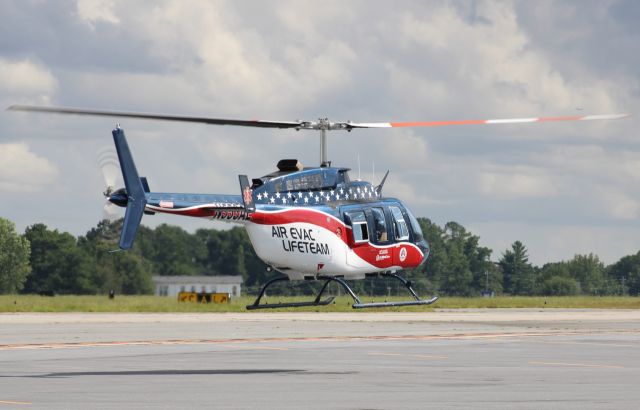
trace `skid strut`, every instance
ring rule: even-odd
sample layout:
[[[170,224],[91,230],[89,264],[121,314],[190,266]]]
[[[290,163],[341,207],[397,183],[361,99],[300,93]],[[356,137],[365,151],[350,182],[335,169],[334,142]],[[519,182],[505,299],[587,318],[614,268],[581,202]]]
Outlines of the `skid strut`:
[[[279,308],[294,307],[317,306],[329,305],[336,298],[331,297],[321,300],[321,298],[328,285],[331,281],[327,279],[314,301],[302,302],[281,303],[271,304],[260,304],[260,300],[264,295],[267,288],[275,282],[284,281],[289,281],[288,276],[281,276],[270,280],[264,285],[254,303],[246,306],[247,310],[266,309]]]
[[[319,292],[314,301],[268,304],[260,304],[260,300],[264,295],[267,288],[275,282],[290,280],[287,276],[283,276],[272,279],[265,284],[253,304],[245,306],[248,310],[293,307],[316,306],[328,305],[336,298],[330,297],[323,300],[321,298],[330,282],[336,282],[353,298],[354,302],[352,308],[356,309],[421,305],[428,305],[433,303],[438,300],[437,296],[427,299],[421,299],[414,290],[410,281],[399,275],[389,272],[385,272],[378,276],[389,277],[399,280],[406,287],[415,300],[391,302],[381,302],[363,303],[348,284],[343,278],[334,276],[318,275],[317,279],[326,281]]]

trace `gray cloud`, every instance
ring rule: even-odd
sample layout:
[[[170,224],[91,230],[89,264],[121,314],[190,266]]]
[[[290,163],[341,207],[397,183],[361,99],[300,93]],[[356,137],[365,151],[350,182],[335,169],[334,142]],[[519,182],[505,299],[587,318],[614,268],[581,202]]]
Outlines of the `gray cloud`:
[[[0,104],[35,103],[226,117],[280,119],[313,119],[325,115],[334,120],[373,121],[471,119],[629,111],[640,112],[639,57],[637,17],[640,7],[634,1],[514,2],[323,2],[167,2],[71,1],[53,3],[5,1],[0,16],[0,72],[16,72],[27,79],[8,84],[0,78]],[[416,213],[442,223],[453,219],[471,227],[498,254],[517,238],[529,246],[532,260],[542,262],[592,250],[610,262],[640,247],[640,191],[640,147],[634,118],[615,122],[356,131],[330,134],[330,157],[336,164],[356,167],[359,154],[363,178],[370,178],[373,162],[378,180],[387,168],[392,170],[385,192],[402,198]],[[15,221],[20,228],[39,221],[80,235],[96,223],[102,209],[102,184],[95,153],[110,140],[111,119],[24,115],[4,112],[0,115],[0,144],[9,144],[56,170],[32,172],[43,182],[41,189],[17,193],[0,184],[0,214]],[[316,134],[149,122],[132,120],[123,123],[140,170],[149,177],[153,189],[167,191],[236,192],[236,174],[262,175],[272,170],[280,157],[299,157],[307,166],[318,163]],[[143,220],[149,224],[168,222],[192,228],[210,223],[157,216]]]

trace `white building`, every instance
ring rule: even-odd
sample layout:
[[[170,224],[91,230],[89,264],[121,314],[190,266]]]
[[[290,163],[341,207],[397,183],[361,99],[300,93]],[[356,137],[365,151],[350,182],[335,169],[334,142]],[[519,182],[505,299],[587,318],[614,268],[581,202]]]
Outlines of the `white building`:
[[[216,293],[227,293],[232,297],[236,297],[241,295],[241,286],[243,282],[242,276],[152,276],[155,287],[155,295],[160,296],[164,296],[177,297],[179,292]]]

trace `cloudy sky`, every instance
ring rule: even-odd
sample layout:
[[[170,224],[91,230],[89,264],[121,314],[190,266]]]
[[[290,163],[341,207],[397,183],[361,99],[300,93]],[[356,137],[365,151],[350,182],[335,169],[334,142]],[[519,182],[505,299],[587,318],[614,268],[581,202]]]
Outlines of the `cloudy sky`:
[[[446,128],[365,130],[329,133],[329,160],[357,171],[359,155],[362,179],[380,179],[385,169],[392,170],[384,192],[400,198],[417,214],[441,224],[454,219],[481,237],[481,243],[494,249],[494,260],[516,239],[524,242],[534,263],[567,259],[578,253],[595,253],[608,263],[640,249],[640,138],[637,134],[640,106],[640,2],[634,1],[373,1],[165,1],[147,2],[83,0],[74,1],[0,0],[0,105],[37,104],[251,119],[312,120],[324,115],[335,121],[375,122],[499,118],[632,112],[637,116],[617,121],[450,127]],[[111,144],[112,119],[0,112],[0,215],[15,222],[20,231],[37,221],[80,236],[97,223],[102,213],[104,183],[98,167],[98,152]],[[313,132],[280,131],[128,120],[122,121],[140,173],[147,176],[153,191],[237,193],[237,174],[260,176],[273,170],[279,158],[297,158],[310,167],[318,164],[318,136]],[[155,215],[144,219],[145,224],[174,223],[190,230],[213,223]]]

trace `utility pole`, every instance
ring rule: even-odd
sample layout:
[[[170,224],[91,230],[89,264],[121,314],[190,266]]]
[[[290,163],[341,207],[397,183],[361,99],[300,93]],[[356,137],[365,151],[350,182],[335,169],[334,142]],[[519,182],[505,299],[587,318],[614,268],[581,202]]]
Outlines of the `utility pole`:
[[[489,293],[488,292],[488,278],[489,274],[488,270],[485,270],[486,281],[485,286],[485,292]]]

